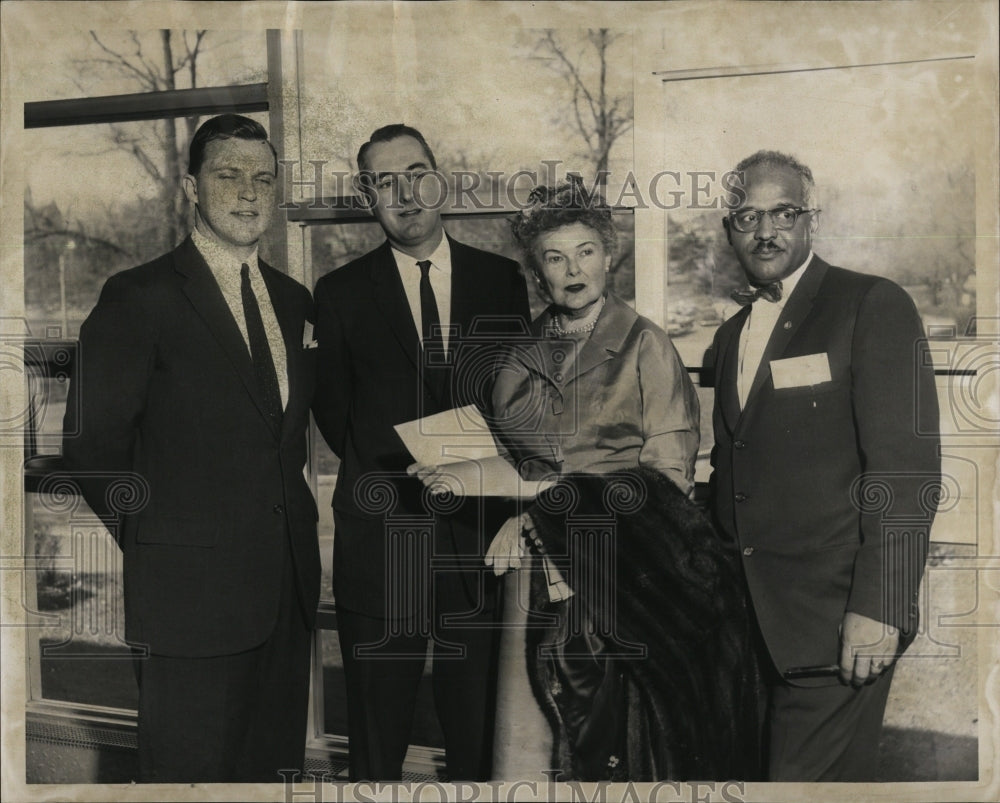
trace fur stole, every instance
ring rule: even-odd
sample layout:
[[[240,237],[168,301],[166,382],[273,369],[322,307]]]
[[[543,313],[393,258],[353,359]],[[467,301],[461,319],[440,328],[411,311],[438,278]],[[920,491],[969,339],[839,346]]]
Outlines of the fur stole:
[[[667,477],[651,469],[639,468],[607,475],[568,475],[540,495],[530,512],[536,526],[536,537],[575,593],[567,601],[549,602],[545,572],[537,567],[533,573],[527,649],[528,673],[536,695],[555,733],[553,760],[566,779],[619,781],[756,779],[760,777],[759,678],[751,640],[751,623],[736,546],[722,539],[701,512]]]

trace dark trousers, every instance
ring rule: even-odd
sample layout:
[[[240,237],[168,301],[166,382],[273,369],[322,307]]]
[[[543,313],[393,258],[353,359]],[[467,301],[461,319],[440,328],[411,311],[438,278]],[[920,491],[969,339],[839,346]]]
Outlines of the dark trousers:
[[[800,687],[781,682],[770,684],[767,723],[769,734],[768,781],[829,782],[857,782],[877,780],[879,743],[884,713],[894,670],[894,665],[875,682],[858,687],[839,685]]]
[[[433,686],[435,706],[445,741],[448,780],[486,780],[490,776],[498,635],[492,610],[458,625],[441,622],[442,607],[437,605],[432,636],[413,632],[413,620],[385,620],[338,608],[337,619],[347,689],[350,780],[356,782],[365,780],[400,781],[413,723],[417,692],[425,664],[428,641],[433,641]]]
[[[139,691],[138,737],[140,782],[282,782],[278,770],[303,770],[309,686],[311,639],[295,589],[291,558],[287,557],[276,628],[264,643],[246,652],[216,657],[188,658],[153,655],[135,660]]]

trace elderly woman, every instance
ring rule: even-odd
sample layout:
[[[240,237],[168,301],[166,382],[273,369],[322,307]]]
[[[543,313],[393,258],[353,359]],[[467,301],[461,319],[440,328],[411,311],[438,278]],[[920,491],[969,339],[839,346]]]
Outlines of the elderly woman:
[[[542,292],[552,303],[532,325],[536,341],[512,348],[502,363],[493,391],[494,421],[501,440],[514,458],[522,475],[535,477],[551,473],[583,472],[601,474],[642,465],[659,471],[687,495],[693,487],[694,465],[699,444],[699,404],[696,392],[677,353],[665,332],[606,290],[607,279],[617,243],[610,209],[588,197],[578,181],[556,188],[538,187],[529,196],[529,206],[513,220],[512,231]]]
[[[585,780],[634,780],[747,777],[752,774],[755,697],[739,571],[730,545],[723,543],[689,500],[699,439],[699,402],[689,377],[666,333],[606,290],[617,237],[609,208],[575,181],[555,188],[537,187],[511,227],[540,288],[552,303],[533,324],[530,340],[511,344],[497,366],[490,423],[507,460],[538,490],[537,499],[494,537],[485,561],[499,574],[507,572],[498,695],[494,776],[512,781],[556,767],[564,777]],[[441,485],[452,466],[415,468],[431,489]]]

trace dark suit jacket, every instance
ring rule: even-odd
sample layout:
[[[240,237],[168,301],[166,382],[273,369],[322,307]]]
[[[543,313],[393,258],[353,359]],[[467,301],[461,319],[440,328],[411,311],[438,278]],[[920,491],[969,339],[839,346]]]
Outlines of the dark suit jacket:
[[[389,242],[321,278],[315,288],[319,364],[314,415],[321,433],[341,461],[333,502],[338,524],[335,535],[334,588],[338,606],[374,616],[396,615],[386,609],[386,548],[388,519],[427,518],[422,483],[403,474],[413,460],[392,426],[457,406],[488,403],[494,362],[500,344],[512,335],[526,333],[530,314],[525,283],[515,261],[467,246],[450,239],[452,266],[451,322],[460,335],[448,341],[455,362],[447,392],[441,394],[425,377],[418,335]],[[458,509],[436,519],[434,551],[436,558],[459,561],[472,606],[481,601],[482,554],[495,532],[486,531],[502,522],[492,503],[469,499]],[[385,485],[372,484],[381,476]]]
[[[290,391],[279,432],[266,418],[247,346],[211,272],[189,238],[175,250],[147,264],[110,277],[97,304],[81,328],[79,356],[71,381],[79,386],[80,406],[67,409],[65,431],[80,433],[64,441],[64,455],[70,471],[136,475],[149,493],[140,510],[124,516],[113,531],[123,551],[127,637],[159,654],[195,657],[231,654],[263,643],[275,626],[287,542],[292,546],[301,604],[312,615],[318,600],[320,565],[316,532],[317,508],[302,471],[306,461],[306,429],[314,385],[313,352],[303,350],[304,322],[311,317],[311,299],[305,287],[261,262],[261,268],[286,345]],[[116,522],[105,497],[107,482],[79,475],[86,500],[113,528]]]
[[[719,327],[713,346],[715,386],[712,506],[718,525],[740,544],[747,583],[763,636],[777,668],[838,663],[839,627],[846,610],[894,625],[911,638],[917,626],[917,598],[935,506],[933,490],[940,477],[937,401],[933,373],[918,312],[905,292],[888,280],[832,267],[814,256],[788,301],[768,343],[744,410],[740,412],[736,386],[739,337],[750,310],[745,309]],[[818,354],[828,355],[831,381],[776,390],[770,368],[771,360]]]

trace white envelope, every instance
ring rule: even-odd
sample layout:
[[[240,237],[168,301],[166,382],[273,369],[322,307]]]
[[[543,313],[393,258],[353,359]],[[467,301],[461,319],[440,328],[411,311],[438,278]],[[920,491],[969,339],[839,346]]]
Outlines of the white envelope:
[[[416,462],[445,467],[445,484],[451,492],[459,496],[497,496],[515,498],[534,498],[542,486],[541,482],[523,480],[508,460],[499,454],[489,427],[475,405],[447,410],[440,413],[394,426],[404,444]]]
[[[482,416],[473,404],[462,408],[450,409],[434,415],[393,426],[416,461],[430,465],[439,465],[452,462],[490,457],[498,455],[494,440],[489,428]]]
[[[791,388],[816,385],[824,382],[828,382],[832,379],[830,370],[828,353],[819,353],[771,361],[770,365],[773,382],[775,389]]]

